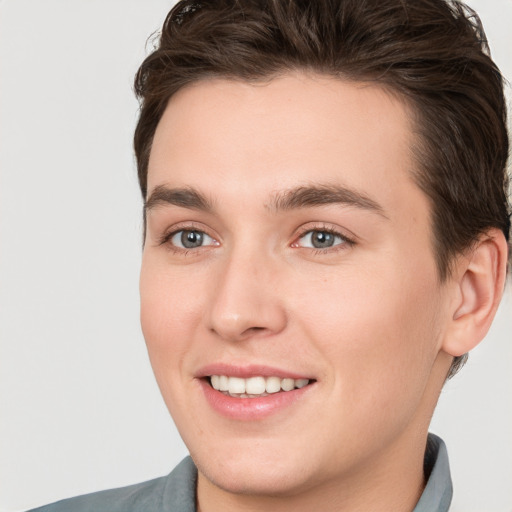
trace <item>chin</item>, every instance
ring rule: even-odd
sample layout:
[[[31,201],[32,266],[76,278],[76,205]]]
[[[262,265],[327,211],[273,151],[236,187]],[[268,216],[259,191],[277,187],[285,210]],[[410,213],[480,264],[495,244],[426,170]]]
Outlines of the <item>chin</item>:
[[[271,463],[263,464],[255,464],[248,461],[242,464],[238,461],[234,465],[228,462],[220,467],[215,467],[210,463],[206,465],[198,464],[198,469],[209,482],[226,492],[242,495],[279,496],[288,496],[296,494],[308,487],[308,477],[300,467],[288,468],[281,467],[277,468],[271,467]]]
[[[297,494],[309,487],[313,486],[314,465],[313,461],[305,461],[304,452],[290,449],[283,453],[283,449],[274,449],[270,446],[265,447],[259,444],[258,448],[253,450],[240,446],[230,450],[212,450],[207,453],[201,450],[197,453],[191,452],[192,457],[199,471],[210,483],[226,492],[243,495],[278,496],[288,496]],[[299,456],[290,455],[295,453]]]

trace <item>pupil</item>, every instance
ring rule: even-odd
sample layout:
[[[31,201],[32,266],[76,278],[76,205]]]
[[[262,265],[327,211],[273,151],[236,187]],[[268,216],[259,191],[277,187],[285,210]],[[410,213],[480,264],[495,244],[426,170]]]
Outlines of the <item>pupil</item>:
[[[312,238],[312,245],[316,248],[320,248],[331,247],[334,241],[334,237],[331,233],[318,231],[320,232],[314,232]]]
[[[201,246],[203,239],[202,233],[194,231],[184,231],[181,236],[181,242],[185,248],[193,248]]]

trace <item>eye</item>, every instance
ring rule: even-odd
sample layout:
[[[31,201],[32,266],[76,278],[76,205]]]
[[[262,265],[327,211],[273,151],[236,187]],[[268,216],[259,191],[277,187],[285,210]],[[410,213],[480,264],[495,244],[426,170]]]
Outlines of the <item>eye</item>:
[[[348,239],[337,233],[326,230],[310,230],[301,236],[295,245],[297,246],[318,249],[326,249],[345,243],[349,243]]]
[[[193,249],[208,245],[216,245],[217,243],[214,239],[205,233],[201,231],[195,230],[181,230],[174,233],[169,239],[172,245],[179,248],[184,249]]]

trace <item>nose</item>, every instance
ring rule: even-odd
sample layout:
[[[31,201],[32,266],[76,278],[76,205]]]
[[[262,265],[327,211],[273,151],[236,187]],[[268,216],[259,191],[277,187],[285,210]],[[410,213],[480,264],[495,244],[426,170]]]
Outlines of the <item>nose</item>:
[[[257,335],[264,336],[279,333],[286,327],[287,317],[283,298],[276,278],[279,274],[270,258],[265,259],[260,255],[233,255],[222,263],[223,267],[219,272],[213,291],[207,316],[209,330],[224,340],[233,341],[241,341]]]

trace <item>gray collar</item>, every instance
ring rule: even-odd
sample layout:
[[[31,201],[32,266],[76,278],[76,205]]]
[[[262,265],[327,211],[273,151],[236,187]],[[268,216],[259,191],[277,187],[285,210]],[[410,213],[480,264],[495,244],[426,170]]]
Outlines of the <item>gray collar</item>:
[[[427,444],[424,461],[424,470],[427,480],[427,484],[422,495],[413,512],[448,512],[452,498],[453,491],[446,446],[440,438],[433,434],[429,434]]]

